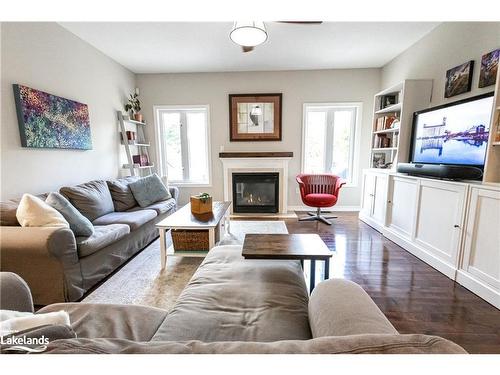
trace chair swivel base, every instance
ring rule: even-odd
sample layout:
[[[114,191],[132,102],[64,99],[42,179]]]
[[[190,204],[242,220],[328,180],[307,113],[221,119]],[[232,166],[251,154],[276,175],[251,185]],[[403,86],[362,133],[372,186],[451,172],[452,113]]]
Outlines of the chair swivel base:
[[[332,222],[327,219],[334,219],[338,217],[336,216],[326,216],[321,214],[321,212],[320,208],[317,208],[317,210],[315,213],[311,212],[307,212],[307,214],[311,216],[307,217],[299,218],[299,221],[311,221],[318,220],[328,225],[332,225]]]

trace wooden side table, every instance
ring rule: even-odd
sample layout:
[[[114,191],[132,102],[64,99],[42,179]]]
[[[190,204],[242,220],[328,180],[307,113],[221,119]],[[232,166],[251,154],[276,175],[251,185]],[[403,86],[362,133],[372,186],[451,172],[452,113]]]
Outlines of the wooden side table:
[[[331,252],[321,238],[316,234],[246,234],[242,250],[242,254],[245,259],[261,259],[300,260],[302,264],[304,259],[310,260],[311,265],[310,270],[310,293],[314,289],[316,272],[315,268],[317,259],[325,262],[324,267],[324,279],[329,279],[329,261],[332,256]]]

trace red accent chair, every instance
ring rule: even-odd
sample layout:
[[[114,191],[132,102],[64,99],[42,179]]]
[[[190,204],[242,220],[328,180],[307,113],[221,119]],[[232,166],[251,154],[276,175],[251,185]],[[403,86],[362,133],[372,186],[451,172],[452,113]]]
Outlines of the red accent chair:
[[[296,178],[300,188],[300,192],[303,203],[308,206],[317,208],[316,213],[308,212],[309,217],[299,218],[299,221],[306,221],[319,220],[329,225],[333,224],[328,219],[336,218],[336,216],[325,216],[321,214],[321,208],[330,207],[334,206],[338,199],[340,188],[345,184],[344,180],[337,176],[329,174],[299,174]]]

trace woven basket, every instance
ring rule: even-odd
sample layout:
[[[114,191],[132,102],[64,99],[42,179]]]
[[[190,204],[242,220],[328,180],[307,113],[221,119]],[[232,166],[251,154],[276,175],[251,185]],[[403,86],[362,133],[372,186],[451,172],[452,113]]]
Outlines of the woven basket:
[[[209,251],[209,240],[208,231],[204,230],[184,230],[179,229],[171,231],[172,239],[173,241],[174,251]]]

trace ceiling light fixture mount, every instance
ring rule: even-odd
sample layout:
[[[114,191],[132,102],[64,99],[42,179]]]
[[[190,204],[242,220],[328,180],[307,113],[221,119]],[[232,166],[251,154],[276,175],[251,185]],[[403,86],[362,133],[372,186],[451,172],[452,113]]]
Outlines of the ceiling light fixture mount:
[[[236,21],[234,24],[229,36],[232,41],[237,44],[243,47],[245,52],[245,46],[249,51],[254,48],[247,48],[257,46],[265,42],[268,37],[264,22],[260,21]]]

